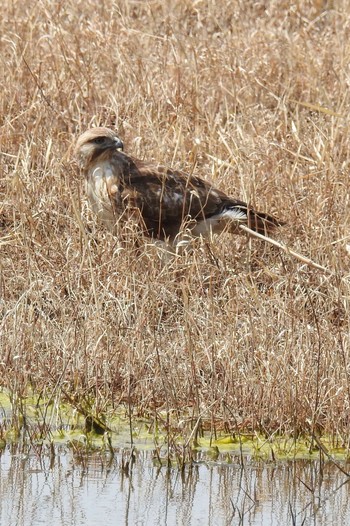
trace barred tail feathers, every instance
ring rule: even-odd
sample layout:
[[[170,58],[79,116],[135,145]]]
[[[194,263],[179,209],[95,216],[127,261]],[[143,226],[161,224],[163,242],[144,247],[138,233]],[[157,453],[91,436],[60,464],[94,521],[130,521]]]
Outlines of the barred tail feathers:
[[[257,212],[246,205],[242,203],[242,204],[231,206],[221,213],[221,218],[229,220],[233,223],[229,226],[229,230],[233,233],[238,233],[239,224],[243,224],[249,227],[250,229],[263,235],[267,235],[273,232],[276,228],[284,225],[284,222],[266,213],[261,212]]]

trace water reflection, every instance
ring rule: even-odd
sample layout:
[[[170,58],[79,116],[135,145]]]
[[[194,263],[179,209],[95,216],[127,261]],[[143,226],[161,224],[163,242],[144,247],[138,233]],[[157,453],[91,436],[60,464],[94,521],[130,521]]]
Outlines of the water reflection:
[[[311,461],[279,462],[272,463],[258,462],[246,459],[242,466],[240,457],[231,457],[228,464],[227,456],[215,464],[200,460],[183,471],[155,467],[150,452],[135,452],[135,461],[129,464],[130,452],[119,452],[113,459],[96,454],[88,458],[57,447],[54,454],[50,449],[39,454],[21,454],[5,449],[0,457],[0,524],[6,526],[35,526],[46,524],[63,526],[118,525],[160,525],[254,525],[350,525],[350,509],[348,479],[334,465]]]

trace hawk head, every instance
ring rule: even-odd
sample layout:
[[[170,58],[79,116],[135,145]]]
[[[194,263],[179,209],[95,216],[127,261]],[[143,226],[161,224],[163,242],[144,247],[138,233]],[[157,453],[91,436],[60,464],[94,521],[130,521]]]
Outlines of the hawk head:
[[[103,127],[95,127],[97,128],[92,128],[83,133],[78,139],[75,149],[75,155],[79,164],[82,169],[86,168],[88,164],[106,150],[110,149],[113,150],[123,150],[123,143],[121,140],[113,130]]]

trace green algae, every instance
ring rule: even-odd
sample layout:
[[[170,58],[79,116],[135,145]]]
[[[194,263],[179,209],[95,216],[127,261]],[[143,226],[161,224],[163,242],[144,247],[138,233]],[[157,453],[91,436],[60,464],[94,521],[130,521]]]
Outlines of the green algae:
[[[2,422],[0,438],[0,449],[8,443],[15,443],[23,438],[23,428],[30,431],[31,442],[49,444],[65,445],[76,450],[84,450],[90,452],[96,450],[111,450],[115,448],[134,448],[145,451],[156,451],[156,458],[162,463],[162,456],[177,448],[177,456],[187,448],[187,459],[200,453],[207,461],[214,461],[223,456],[230,462],[231,455],[236,455],[269,461],[274,460],[319,459],[321,454],[326,458],[343,461],[349,459],[349,449],[339,444],[331,437],[323,436],[316,439],[308,435],[296,438],[274,434],[266,436],[257,433],[219,434],[213,439],[209,432],[204,432],[202,436],[193,438],[193,430],[187,429],[182,433],[169,431],[169,424],[163,426],[162,422],[167,422],[166,414],[158,413],[159,419],[133,417],[129,419],[126,406],[121,406],[117,409],[109,409],[103,415],[93,416],[91,406],[79,404],[79,408],[58,398],[38,396],[33,392],[24,397],[19,398],[4,390],[0,390],[0,410],[2,414]],[[95,426],[90,426],[88,431],[86,426],[87,415],[102,424],[96,433]]]

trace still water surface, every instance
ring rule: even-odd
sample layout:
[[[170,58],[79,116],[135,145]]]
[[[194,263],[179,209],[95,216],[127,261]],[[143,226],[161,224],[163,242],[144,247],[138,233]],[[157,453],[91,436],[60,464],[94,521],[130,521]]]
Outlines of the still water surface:
[[[112,460],[104,455],[93,455],[88,458],[78,457],[70,451],[57,449],[54,457],[47,452],[40,455],[30,454],[13,454],[6,448],[0,456],[0,526],[38,526],[42,525],[63,526],[113,526],[117,525],[134,526],[230,525],[269,526],[291,525],[344,526],[350,524],[350,488],[347,477],[333,465],[315,461],[273,462],[254,461],[232,456],[229,464],[226,457],[215,463],[200,460],[183,471],[156,467],[149,452],[135,452],[135,462],[124,470],[122,466],[129,457],[129,453],[119,451]]]

